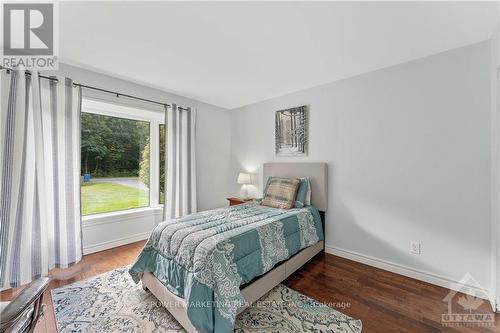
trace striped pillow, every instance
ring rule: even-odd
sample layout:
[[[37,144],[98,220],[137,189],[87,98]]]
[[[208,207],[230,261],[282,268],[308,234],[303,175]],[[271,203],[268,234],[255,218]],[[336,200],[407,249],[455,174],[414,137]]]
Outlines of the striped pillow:
[[[287,209],[294,207],[297,191],[300,183],[300,179],[295,179],[279,178],[273,177],[269,182],[263,199],[261,203],[263,205],[276,208]]]

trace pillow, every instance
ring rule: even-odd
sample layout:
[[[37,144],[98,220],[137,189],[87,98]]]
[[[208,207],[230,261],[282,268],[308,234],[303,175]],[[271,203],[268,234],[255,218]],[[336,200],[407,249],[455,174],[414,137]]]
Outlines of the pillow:
[[[268,185],[261,204],[267,206],[277,208],[285,209],[289,209],[294,206],[298,188],[300,183],[300,179],[292,179],[272,177],[268,182]]]
[[[296,208],[302,208],[302,207],[311,205],[311,185],[310,181],[308,177],[304,177],[299,179],[300,181],[299,187],[297,193],[297,195],[294,206]],[[269,176],[266,183],[264,190],[264,195],[267,191],[267,189],[273,177]],[[302,196],[303,188],[306,188],[304,199],[302,199]]]
[[[274,178],[273,176],[269,176],[266,183],[263,193],[265,196],[265,192],[266,193],[270,183],[272,179],[273,178]]]
[[[306,202],[308,191],[309,193],[309,203],[310,201],[310,191],[309,186],[310,188],[309,180],[307,177],[299,178],[300,182],[300,183],[298,188],[294,206],[296,208],[301,208],[308,204],[306,204]]]
[[[308,183],[307,190],[304,204],[307,206],[311,205],[311,192],[312,194],[311,187],[311,183],[308,177],[307,180],[307,185]]]

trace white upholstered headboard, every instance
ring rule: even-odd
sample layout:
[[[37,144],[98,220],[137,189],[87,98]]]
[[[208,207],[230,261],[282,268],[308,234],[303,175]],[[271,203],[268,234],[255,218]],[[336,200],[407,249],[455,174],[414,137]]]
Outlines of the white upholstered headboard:
[[[327,211],[328,201],[328,167],[327,163],[264,163],[263,168],[263,184],[265,185],[269,176],[292,178],[308,177],[310,179],[311,187],[311,203],[321,211]]]

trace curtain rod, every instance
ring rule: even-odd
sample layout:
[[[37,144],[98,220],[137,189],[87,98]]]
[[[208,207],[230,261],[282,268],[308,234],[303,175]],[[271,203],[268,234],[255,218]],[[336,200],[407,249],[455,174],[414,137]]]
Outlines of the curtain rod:
[[[117,99],[121,96],[128,98],[135,99],[155,104],[160,105],[167,107],[171,107],[173,105],[166,103],[164,103],[144,98],[136,96],[130,95],[109,90],[91,86],[86,85],[77,83],[73,83],[74,86],[80,87],[88,89],[94,90],[111,94],[116,95]],[[186,110],[185,108],[177,107],[182,110]]]
[[[155,104],[164,106],[165,107],[172,107],[172,105],[168,103],[159,102],[154,100],[144,98],[127,94],[122,93],[105,89],[87,85],[77,83],[73,83],[74,86],[80,87],[116,95],[117,99],[121,96],[124,97],[138,100]],[[59,81],[56,77],[46,76],[39,74],[39,77],[45,79],[52,81],[58,82]],[[8,71],[12,71],[12,69],[4,67],[0,65],[0,69],[4,69]],[[177,108],[183,111],[187,111],[190,109],[182,107]],[[31,72],[25,70],[25,75],[31,76]]]

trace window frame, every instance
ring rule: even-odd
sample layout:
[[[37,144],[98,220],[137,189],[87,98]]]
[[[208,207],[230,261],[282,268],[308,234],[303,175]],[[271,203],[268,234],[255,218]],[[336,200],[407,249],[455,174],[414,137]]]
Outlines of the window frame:
[[[157,194],[158,192],[157,203],[158,205],[163,207],[164,205],[164,201],[163,203],[159,200],[161,199],[160,192],[160,180],[161,182],[160,175],[160,152],[161,148],[160,135],[160,129],[161,125],[162,125],[166,126],[164,121],[163,122],[158,124],[157,128],[158,132],[157,143],[157,151],[158,161],[156,164],[158,168],[157,174],[158,176],[156,184],[157,187],[158,185],[158,189]],[[165,136],[165,141],[164,143],[166,146],[167,142],[167,136]],[[167,146],[166,148],[165,146],[165,154],[166,152]],[[164,128],[166,131],[166,127]],[[167,156],[165,156],[166,160]]]
[[[108,100],[104,101],[88,97],[83,97],[82,102],[81,112],[99,115],[109,116],[132,120],[144,121],[149,123],[150,133],[150,168],[149,205],[144,207],[113,211],[81,216],[83,224],[91,224],[96,222],[103,223],[112,222],[117,216],[122,217],[133,216],[150,211],[154,213],[163,207],[159,202],[159,130],[160,124],[165,124],[165,118],[164,111],[159,111],[143,107],[127,106],[120,103],[114,103]]]

